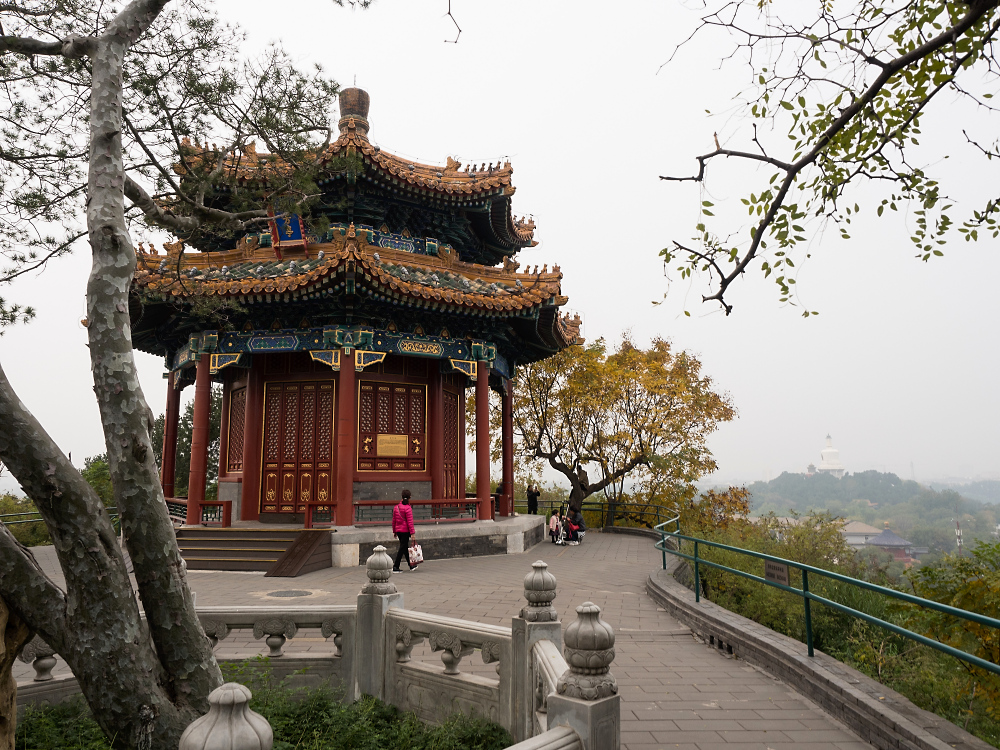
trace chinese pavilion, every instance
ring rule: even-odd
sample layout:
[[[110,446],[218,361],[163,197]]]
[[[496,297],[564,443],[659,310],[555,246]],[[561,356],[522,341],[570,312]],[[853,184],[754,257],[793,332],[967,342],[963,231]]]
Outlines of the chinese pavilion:
[[[368,139],[369,95],[358,88],[340,93],[339,137],[321,153],[320,202],[309,221],[275,212],[265,234],[187,239],[166,245],[166,257],[141,247],[131,295],[132,346],[165,357],[169,382],[161,475],[165,497],[173,497],[177,430],[181,389],[195,384],[194,423],[186,523],[199,523],[204,502],[211,382],[223,385],[219,497],[237,519],[310,524],[314,512],[336,525],[353,525],[358,501],[395,499],[404,485],[416,500],[465,499],[465,400],[472,387],[476,403],[476,509],[479,519],[490,519],[488,388],[498,390],[503,401],[503,483],[496,511],[505,516],[513,508],[511,378],[517,366],[549,356],[577,341],[581,322],[559,313],[569,299],[561,294],[560,268],[520,273],[514,255],[533,244],[534,222],[513,217],[510,163],[465,167],[449,157],[446,167],[425,165],[387,153]],[[250,146],[227,163],[232,192],[287,166]],[[329,227],[316,237],[310,225]]]

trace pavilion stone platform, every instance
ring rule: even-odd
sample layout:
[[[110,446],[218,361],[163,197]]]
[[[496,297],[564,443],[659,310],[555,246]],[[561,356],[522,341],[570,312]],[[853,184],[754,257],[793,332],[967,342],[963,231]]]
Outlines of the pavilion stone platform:
[[[489,555],[520,554],[543,540],[545,532],[545,516],[524,515],[458,524],[417,525],[415,539],[421,546],[425,559],[446,559]],[[375,546],[383,545],[394,558],[399,544],[388,526],[369,527],[337,527],[331,538],[332,567],[352,567],[364,564]]]
[[[377,545],[384,545],[394,558],[399,545],[389,526],[385,524],[304,529],[284,523],[272,524],[235,520],[230,527],[187,525],[176,530],[179,548],[189,568],[193,570],[236,570],[264,572],[276,577],[294,577],[329,567],[341,568],[362,565]],[[545,535],[545,516],[498,516],[496,520],[433,523],[417,522],[415,539],[421,546],[425,559],[432,560],[522,553],[542,541]]]

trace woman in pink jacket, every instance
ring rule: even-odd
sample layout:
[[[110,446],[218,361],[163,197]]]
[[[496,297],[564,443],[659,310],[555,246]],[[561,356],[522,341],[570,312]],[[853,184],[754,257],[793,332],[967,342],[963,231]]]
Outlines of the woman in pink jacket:
[[[414,571],[417,567],[409,564],[408,548],[413,544],[412,539],[415,535],[415,530],[412,509],[410,505],[411,492],[407,489],[403,489],[401,497],[401,502],[393,507],[392,520],[392,530],[399,541],[399,546],[393,567],[393,572],[401,572],[400,563],[405,555],[409,569]]]

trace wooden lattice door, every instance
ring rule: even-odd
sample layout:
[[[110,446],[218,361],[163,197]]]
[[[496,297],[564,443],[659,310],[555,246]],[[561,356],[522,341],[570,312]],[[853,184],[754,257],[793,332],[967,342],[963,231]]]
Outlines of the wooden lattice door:
[[[444,470],[444,498],[459,498],[459,402],[458,395],[445,390],[443,394],[444,452],[443,458]]]
[[[325,502],[332,499],[332,479],[334,396],[333,382],[296,382],[292,383],[269,383],[266,387],[264,413],[264,435],[260,511],[267,513],[304,513],[308,502]]]

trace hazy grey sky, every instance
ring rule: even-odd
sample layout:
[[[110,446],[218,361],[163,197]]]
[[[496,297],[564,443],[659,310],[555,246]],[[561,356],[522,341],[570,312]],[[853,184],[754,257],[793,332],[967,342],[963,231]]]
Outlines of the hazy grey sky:
[[[463,32],[457,45],[445,0],[379,0],[367,11],[344,10],[328,0],[290,0],[282,4],[228,0],[218,3],[221,15],[248,30],[248,52],[279,39],[300,62],[319,62],[346,87],[356,82],[371,94],[371,139],[393,153],[443,165],[448,155],[467,163],[509,158],[514,166],[515,213],[534,214],[540,245],[520,255],[521,264],[560,264],[570,308],[582,314],[586,338],[617,339],[625,328],[641,343],[658,334],[697,354],[720,388],[732,394],[740,419],[722,427],[711,443],[719,464],[718,481],[754,481],[815,463],[829,431],[848,471],[881,469],[925,480],[949,476],[1000,475],[997,323],[1000,307],[994,288],[1000,269],[996,241],[950,243],[945,258],[927,264],[914,260],[905,216],[875,220],[872,209],[852,228],[853,240],[841,241],[835,229],[813,236],[812,259],[800,267],[797,290],[819,317],[802,319],[797,308],[782,307],[772,283],[750,276],[731,291],[734,313],[728,317],[699,301],[706,280],[667,278],[657,252],[672,240],[691,237],[701,199],[737,202],[742,190],[756,189],[763,176],[734,165],[717,165],[704,195],[697,186],[662,183],[657,175],[693,173],[695,155],[712,149],[714,132],[731,147],[745,146],[749,123],[704,111],[726,112],[748,74],[742,67],[718,68],[722,37],[698,41],[668,67],[657,70],[696,22],[696,13],[676,2],[451,2]],[[76,255],[2,293],[39,306],[38,320],[0,337],[2,364],[19,394],[75,462],[104,449],[92,388],[82,317],[89,254],[83,245]],[[949,189],[962,206],[998,183],[994,165],[976,159],[953,123],[976,118],[949,105],[923,127],[929,162],[948,156]],[[144,388],[154,412],[162,412],[165,395],[162,361],[139,354]],[[735,231],[746,220],[741,208],[729,226]]]

